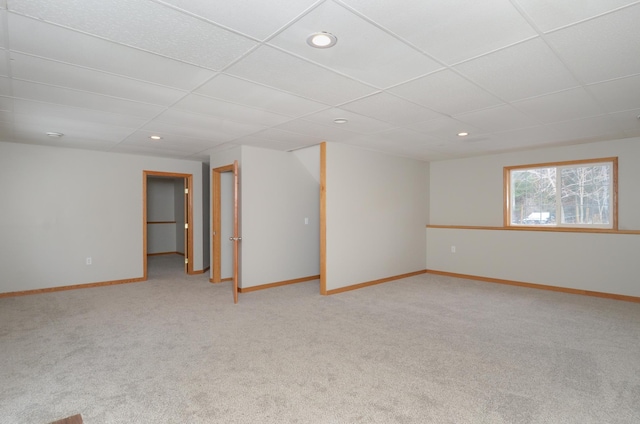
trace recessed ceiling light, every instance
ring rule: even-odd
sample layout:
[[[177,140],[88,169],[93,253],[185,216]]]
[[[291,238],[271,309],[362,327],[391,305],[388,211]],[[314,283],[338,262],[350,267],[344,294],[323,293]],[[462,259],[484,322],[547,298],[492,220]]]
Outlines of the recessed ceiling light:
[[[336,118],[335,120],[334,118],[334,123],[339,124],[344,124],[348,122],[348,120],[344,118]]]
[[[329,48],[333,46],[337,43],[337,37],[327,32],[318,32],[312,34],[307,38],[307,42],[311,47],[324,49],[325,48]]]
[[[464,137],[469,135],[469,133],[467,132],[461,132],[457,134],[460,137]]]
[[[149,137],[150,139],[154,140],[158,140],[162,139],[162,137],[157,135],[153,135]]]
[[[53,138],[59,138],[63,136],[64,135],[63,133],[55,132],[47,132],[46,135]]]

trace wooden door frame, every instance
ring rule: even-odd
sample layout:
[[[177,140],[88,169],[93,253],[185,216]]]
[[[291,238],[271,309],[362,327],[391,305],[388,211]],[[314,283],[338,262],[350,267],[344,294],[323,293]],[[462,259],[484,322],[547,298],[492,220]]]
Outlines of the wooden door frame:
[[[165,172],[159,171],[143,170],[143,248],[143,279],[148,280],[147,247],[147,181],[149,176],[156,176],[178,178],[183,178],[188,188],[187,199],[185,205],[187,212],[185,219],[188,224],[187,233],[185,257],[187,265],[186,269],[186,273],[190,275],[196,274],[193,270],[193,174],[188,174]]]
[[[234,164],[228,165],[212,169],[212,181],[211,185],[212,191],[212,221],[211,225],[212,229],[211,237],[212,239],[212,265],[211,263],[212,275],[209,282],[216,283],[229,280],[231,279],[221,279],[221,249],[222,245],[221,240],[221,213],[222,209],[221,186],[221,174],[230,172],[233,173],[234,169]]]

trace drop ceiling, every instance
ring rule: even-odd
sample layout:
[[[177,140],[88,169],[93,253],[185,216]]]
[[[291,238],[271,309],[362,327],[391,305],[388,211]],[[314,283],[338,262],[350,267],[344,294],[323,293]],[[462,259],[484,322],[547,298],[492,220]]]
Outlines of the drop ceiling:
[[[580,0],[377,0],[246,0],[233,2],[218,0],[0,0],[0,141],[56,146],[207,161],[210,155],[242,144],[288,151],[328,141],[429,161],[524,149],[640,136],[640,1],[606,0],[587,2]],[[330,49],[314,49],[306,43],[308,35],[323,30],[335,35],[339,42]],[[46,132],[64,133],[60,138],[47,137]],[[334,119],[346,119],[347,123],[335,124]],[[163,137],[157,141],[150,140],[151,134]]]

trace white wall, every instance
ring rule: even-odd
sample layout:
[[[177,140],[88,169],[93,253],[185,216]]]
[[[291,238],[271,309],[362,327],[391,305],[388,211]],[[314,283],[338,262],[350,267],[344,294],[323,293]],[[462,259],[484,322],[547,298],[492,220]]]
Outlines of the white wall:
[[[179,160],[0,142],[0,239],[0,293],[143,277],[143,170],[194,174],[194,270],[202,269],[202,191],[200,162]],[[92,256],[93,265],[85,265],[85,259]]]
[[[238,148],[211,155],[211,168],[231,164],[235,158],[240,164],[241,253],[240,269],[241,273],[240,286],[243,288],[306,277],[319,274],[319,188],[317,183],[293,153],[251,147],[244,146]],[[304,218],[309,218],[309,224],[304,225]]]
[[[555,286],[635,296],[640,296],[640,263],[637,259],[637,253],[640,249],[640,235],[616,234],[553,233],[532,231],[435,229],[430,227],[427,232],[427,268],[434,270]],[[431,162],[430,211],[431,225],[503,226],[503,166],[618,156],[619,160],[619,229],[624,230],[640,230],[640,192],[638,185],[640,178],[640,138],[629,139],[560,147],[458,160]],[[451,253],[451,245],[456,245],[456,254]]]
[[[429,163],[382,154],[344,145],[326,143],[326,290],[332,290],[366,282],[426,269],[424,233],[428,218]]]

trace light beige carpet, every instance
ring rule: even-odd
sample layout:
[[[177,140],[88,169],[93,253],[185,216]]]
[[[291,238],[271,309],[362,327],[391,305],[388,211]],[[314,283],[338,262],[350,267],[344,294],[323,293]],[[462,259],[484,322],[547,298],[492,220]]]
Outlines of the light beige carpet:
[[[85,424],[126,423],[512,423],[640,423],[640,305],[624,302],[427,275],[423,275],[328,297],[319,296],[318,282],[309,282],[240,295],[240,303],[234,306],[229,283],[210,285],[206,275],[185,277],[170,257],[150,260],[150,282],[21,297],[0,299],[0,423],[45,423],[81,411]]]

